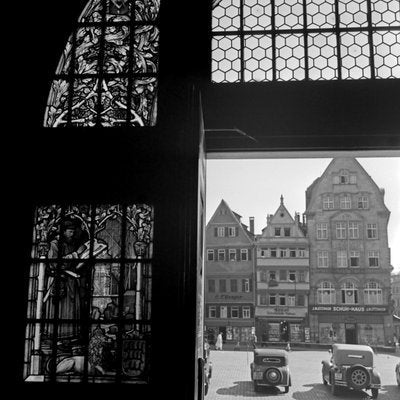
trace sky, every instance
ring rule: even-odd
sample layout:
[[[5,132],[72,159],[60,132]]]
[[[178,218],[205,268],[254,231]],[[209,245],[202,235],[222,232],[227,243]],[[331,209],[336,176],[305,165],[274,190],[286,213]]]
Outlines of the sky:
[[[318,177],[322,175],[332,158],[310,158],[306,159],[290,158],[288,159],[231,159],[207,160],[206,203],[206,218],[207,224],[223,198],[232,210],[242,216],[242,223],[249,225],[249,217],[253,216],[255,220],[255,233],[259,234],[266,225],[266,214],[274,214],[280,203],[280,196],[283,195],[285,206],[293,217],[295,212],[302,214],[305,210],[305,190]],[[391,263],[394,268],[394,272],[400,272],[400,157],[357,157],[358,161],[379,187],[385,189],[385,204],[391,213],[388,226],[389,247],[391,248]]]

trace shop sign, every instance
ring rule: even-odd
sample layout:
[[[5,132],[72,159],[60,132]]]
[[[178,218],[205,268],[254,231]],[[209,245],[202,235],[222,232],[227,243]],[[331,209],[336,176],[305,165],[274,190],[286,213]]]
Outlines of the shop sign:
[[[232,295],[218,294],[214,296],[215,300],[239,300],[243,298],[243,296],[241,295]]]
[[[305,342],[308,343],[311,341],[310,336],[310,328],[308,327],[304,327],[304,334]]]
[[[386,313],[389,309],[385,306],[361,306],[353,305],[355,306],[337,305],[318,305],[316,306],[311,306],[311,312],[319,312],[323,313],[328,312],[345,312],[366,313]]]

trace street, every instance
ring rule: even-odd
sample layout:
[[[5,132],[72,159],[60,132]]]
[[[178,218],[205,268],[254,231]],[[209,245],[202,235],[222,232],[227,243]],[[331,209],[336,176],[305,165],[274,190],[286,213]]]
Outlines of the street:
[[[206,400],[228,400],[233,398],[250,399],[273,399],[286,400],[290,399],[301,400],[355,399],[360,400],[370,399],[371,391],[357,392],[343,389],[337,397],[332,396],[329,386],[323,386],[321,378],[321,361],[330,357],[328,351],[306,351],[296,350],[289,352],[289,364],[292,380],[292,385],[288,393],[284,394],[281,388],[267,388],[258,393],[254,392],[250,374],[250,364],[253,359],[253,351],[218,351],[212,350],[210,355],[213,365],[212,379]],[[378,400],[400,400],[400,389],[397,385],[394,371],[396,363],[400,361],[399,354],[379,354],[375,356],[376,368],[380,372],[382,383],[382,388],[379,393]]]

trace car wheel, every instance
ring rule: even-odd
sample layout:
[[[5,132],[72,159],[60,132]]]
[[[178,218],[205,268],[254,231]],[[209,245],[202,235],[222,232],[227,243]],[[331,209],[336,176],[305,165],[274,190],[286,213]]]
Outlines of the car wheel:
[[[270,368],[265,371],[265,378],[269,384],[274,385],[276,385],[281,381],[282,377],[281,372],[276,368]]]
[[[347,381],[350,387],[351,387],[357,390],[361,390],[364,389],[369,386],[370,380],[369,372],[367,371],[365,367],[359,365],[355,365],[348,370],[347,375]]]
[[[379,389],[375,388],[372,388],[371,390],[372,394],[372,398],[375,399],[378,397]]]

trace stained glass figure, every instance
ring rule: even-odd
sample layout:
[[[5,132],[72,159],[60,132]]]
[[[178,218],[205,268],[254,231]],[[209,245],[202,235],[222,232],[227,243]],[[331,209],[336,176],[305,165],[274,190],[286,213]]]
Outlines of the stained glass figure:
[[[400,27],[400,2],[395,0],[212,0],[212,81],[218,83],[323,80],[377,79],[400,78],[400,46],[398,38]]]
[[[76,28],[68,40],[59,62],[50,90],[44,120],[44,127],[55,127],[74,126],[78,127],[155,126],[157,117],[157,103],[159,40],[158,17],[161,0],[90,0],[80,16]]]
[[[24,379],[28,381],[97,382],[148,382],[148,372],[149,343],[151,332],[151,275],[153,251],[153,207],[144,204],[124,205],[50,205],[37,208],[34,219],[32,258],[29,277]]]

